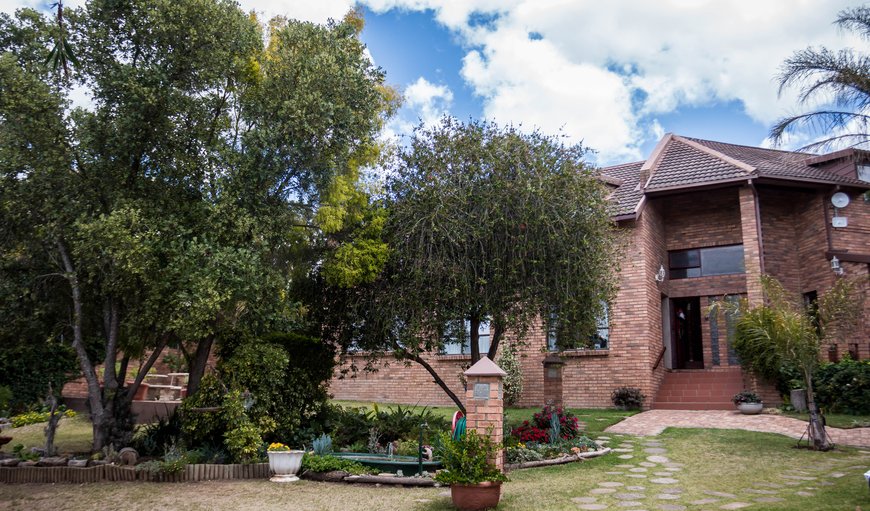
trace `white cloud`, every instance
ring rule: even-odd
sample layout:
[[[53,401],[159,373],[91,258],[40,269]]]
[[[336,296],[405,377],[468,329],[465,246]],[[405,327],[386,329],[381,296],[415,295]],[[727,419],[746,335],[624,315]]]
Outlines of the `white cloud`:
[[[424,124],[431,125],[435,123],[445,114],[449,112],[453,98],[453,94],[449,87],[445,85],[437,85],[428,81],[423,77],[419,77],[416,81],[407,87],[404,92],[405,106],[415,112],[417,116]]]

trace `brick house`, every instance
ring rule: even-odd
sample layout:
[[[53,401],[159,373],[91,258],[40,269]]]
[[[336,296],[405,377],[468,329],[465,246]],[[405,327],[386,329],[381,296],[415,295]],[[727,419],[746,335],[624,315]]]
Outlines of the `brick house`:
[[[788,289],[811,301],[824,294],[837,277],[834,260],[844,274],[870,280],[870,203],[864,192],[870,189],[870,152],[852,149],[817,155],[734,145],[667,134],[646,160],[601,169],[602,177],[613,188],[614,220],[629,239],[622,261],[613,263],[620,270],[620,289],[607,317],[601,319],[594,349],[554,352],[551,331],[543,321],[527,335],[522,351],[524,390],[520,406],[539,406],[551,399],[572,407],[608,407],[612,390],[620,386],[639,387],[653,408],[731,408],[730,396],[746,386],[758,389],[768,403],[779,400],[774,390],[743,373],[729,343],[734,335],[730,317],[707,313],[714,300],[744,296],[754,303],[761,300],[759,276],[765,272],[779,279]],[[377,372],[331,381],[331,393],[340,399],[450,406],[451,402],[420,365],[390,361],[380,365]],[[430,355],[428,360],[459,396],[464,394],[458,376],[470,359],[467,346],[448,344],[444,353]],[[847,344],[829,346],[822,356],[834,360],[849,352],[853,358],[870,358],[870,324],[866,324]],[[488,325],[481,325],[482,352],[488,343]]]

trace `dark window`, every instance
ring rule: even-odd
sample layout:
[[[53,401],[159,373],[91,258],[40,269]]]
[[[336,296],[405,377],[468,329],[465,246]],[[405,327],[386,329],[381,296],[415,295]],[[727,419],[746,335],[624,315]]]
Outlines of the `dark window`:
[[[671,279],[679,279],[695,277],[744,273],[745,272],[743,245],[731,245],[733,246],[712,247],[706,248],[675,251],[669,253],[669,271]]]
[[[471,354],[470,320],[456,320],[446,322],[443,334],[443,342],[442,354]],[[480,322],[478,330],[479,335],[478,342],[480,353],[484,354],[489,350],[490,344],[490,324],[488,320],[484,320]]]

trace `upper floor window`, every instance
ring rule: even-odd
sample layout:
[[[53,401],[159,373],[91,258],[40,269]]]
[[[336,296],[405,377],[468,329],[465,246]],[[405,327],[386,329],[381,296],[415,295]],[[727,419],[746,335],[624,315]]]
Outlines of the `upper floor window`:
[[[565,349],[569,347],[579,349],[608,349],[609,345],[609,309],[607,303],[602,302],[602,310],[600,315],[596,319],[597,329],[596,334],[590,338],[582,339],[580,335],[569,325],[560,325],[556,319],[555,313],[551,313],[547,323],[548,333],[547,337],[548,349],[551,351],[557,351],[561,348]]]
[[[444,341],[442,354],[452,355],[457,354],[471,354],[470,320],[455,320],[453,321],[448,321],[445,325],[443,336]],[[490,345],[490,321],[484,320],[479,323],[478,333],[479,337],[478,342],[480,353],[484,354],[488,352]]]
[[[678,279],[707,276],[745,273],[743,245],[724,246],[674,251],[669,252],[669,273],[671,279]]]

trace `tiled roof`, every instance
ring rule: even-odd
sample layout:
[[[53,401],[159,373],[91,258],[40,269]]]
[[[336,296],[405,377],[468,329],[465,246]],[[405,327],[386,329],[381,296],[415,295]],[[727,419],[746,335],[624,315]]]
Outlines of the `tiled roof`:
[[[640,172],[640,169],[644,162],[638,162],[619,165],[605,168],[600,171],[603,175],[621,180],[622,184],[613,192],[613,215],[618,216],[632,214],[643,196],[643,192],[638,185]]]
[[[734,159],[742,161],[755,168],[759,177],[786,179],[818,181],[850,185],[867,186],[865,183],[816,168],[807,164],[808,160],[818,155],[806,153],[783,151],[688,138],[688,139]]]
[[[803,181],[856,186],[867,188],[867,183],[822,170],[807,163],[816,155],[803,153],[744,146],[671,135],[665,135],[650,160],[618,165],[601,169],[600,174],[623,181],[613,193],[613,215],[617,217],[636,213],[645,193],[677,188],[688,188],[733,181],[763,178],[793,181]]]
[[[647,190],[653,190],[704,183],[708,183],[745,178],[749,177],[747,170],[696,148],[675,137],[664,149],[662,156],[658,163],[651,171],[651,177],[645,185]]]

